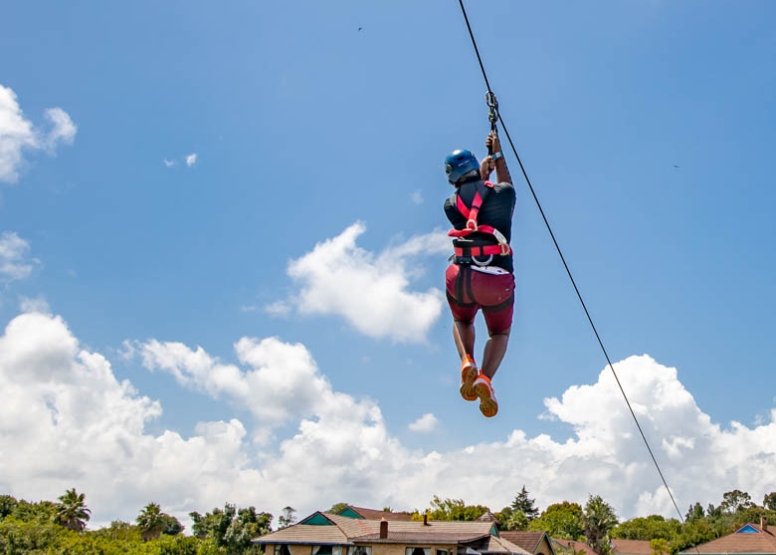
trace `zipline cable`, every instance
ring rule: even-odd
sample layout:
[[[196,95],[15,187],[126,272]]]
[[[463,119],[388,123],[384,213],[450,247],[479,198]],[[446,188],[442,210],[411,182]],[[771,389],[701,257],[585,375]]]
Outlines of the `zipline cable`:
[[[499,111],[498,120],[501,124],[510,146],[516,158],[522,173],[556,249],[599,345],[602,351],[647,449],[665,488],[682,523],[684,523],[684,519],[676,501],[650,445],[621,383],[577,285],[534,189],[502,117]],[[462,0],[458,0],[487,89],[487,98],[496,98],[491,88],[483,62]]]

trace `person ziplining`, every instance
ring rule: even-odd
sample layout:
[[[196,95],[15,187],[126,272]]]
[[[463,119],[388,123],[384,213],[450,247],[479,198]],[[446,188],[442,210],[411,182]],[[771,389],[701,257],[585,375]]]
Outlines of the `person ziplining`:
[[[495,128],[495,119],[491,119],[491,131],[486,140],[489,155],[480,164],[469,150],[456,150],[445,158],[445,167],[448,180],[456,190],[444,203],[445,214],[454,228],[447,234],[453,238],[454,254],[446,271],[446,287],[448,303],[454,320],[453,335],[461,360],[461,375],[460,394],[467,401],[480,401],[479,408],[485,417],[494,417],[498,411],[498,405],[492,381],[505,355],[512,323],[515,286],[512,251],[510,246],[512,218],[516,202],[516,195]],[[478,368],[474,358],[475,338],[474,320],[478,310],[482,309],[489,336],[483,351],[482,367]],[[488,179],[495,168],[498,184],[491,183]]]

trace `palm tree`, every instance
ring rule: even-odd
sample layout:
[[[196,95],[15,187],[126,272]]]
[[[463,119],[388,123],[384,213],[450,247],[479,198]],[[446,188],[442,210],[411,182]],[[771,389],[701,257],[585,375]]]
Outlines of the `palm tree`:
[[[613,508],[598,495],[591,495],[583,511],[582,519],[581,519],[588,545],[596,552],[603,555],[608,555],[611,551],[609,533],[618,523],[616,515]]]
[[[159,538],[167,523],[167,515],[161,512],[160,504],[155,503],[149,503],[140,513],[136,520],[136,522],[141,532],[141,536],[144,541]]]
[[[84,530],[86,526],[86,521],[90,520],[90,509],[87,508],[84,502],[84,494],[78,494],[74,488],[66,491],[66,493],[58,498],[59,502],[56,507],[55,520],[56,522],[66,528],[79,532]]]

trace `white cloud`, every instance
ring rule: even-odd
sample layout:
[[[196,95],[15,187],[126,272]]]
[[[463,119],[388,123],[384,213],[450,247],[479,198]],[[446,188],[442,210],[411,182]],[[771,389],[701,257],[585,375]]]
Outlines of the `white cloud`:
[[[196,164],[198,155],[195,153],[191,153],[185,157],[185,162],[188,167],[191,167]]]
[[[52,154],[60,142],[71,144],[74,139],[77,129],[68,114],[60,108],[51,108],[46,110],[45,115],[53,127],[47,134],[35,129],[30,121],[26,119],[18,103],[16,93],[11,89],[0,85],[0,181],[15,183],[19,177],[19,173],[24,165],[23,150],[45,150]]]
[[[47,118],[52,124],[52,128],[46,136],[45,141],[46,148],[53,152],[60,141],[68,145],[73,143],[77,130],[76,126],[65,111],[58,107],[52,108],[46,110],[45,114]]]
[[[415,432],[425,433],[429,433],[435,430],[438,423],[438,419],[431,413],[426,413],[419,418],[408,426],[409,430]]]
[[[176,164],[177,163],[173,160],[169,160],[165,158],[163,160],[164,165],[168,168],[174,167]]]
[[[17,280],[26,278],[30,275],[35,265],[39,261],[29,257],[29,243],[25,240],[21,238],[14,232],[3,232],[0,236],[0,280]]]
[[[399,342],[423,342],[429,329],[442,313],[444,296],[441,290],[432,288],[422,292],[409,290],[410,279],[424,273],[421,265],[411,265],[411,259],[421,254],[426,256],[448,252],[450,248],[449,240],[442,231],[414,237],[402,243],[387,248],[375,255],[357,246],[355,241],[367,229],[361,222],[350,226],[338,236],[318,244],[312,251],[289,263],[288,274],[302,289],[289,301],[299,313],[309,315],[339,315],[358,331],[368,336],[377,338],[388,337]]]
[[[285,316],[289,314],[292,310],[292,306],[288,302],[280,300],[265,306],[263,310],[268,314],[275,316]]]
[[[85,493],[95,521],[133,520],[139,509],[153,499],[181,519],[191,510],[207,511],[227,501],[276,513],[289,504],[305,515],[344,499],[356,505],[405,509],[425,508],[434,494],[498,508],[508,505],[525,483],[540,507],[563,500],[584,502],[589,493],[599,493],[625,518],[656,513],[672,516],[672,508],[608,369],[592,384],[570,387],[558,398],[546,399],[547,415],[571,426],[574,436],[560,442],[545,434],[529,437],[517,428],[502,440],[436,452],[408,449],[391,435],[377,403],[337,392],[304,346],[270,339],[241,338],[235,345],[238,364],[223,363],[199,348],[153,340],[132,346],[148,367],[170,373],[184,386],[251,411],[253,423],[236,420],[198,423],[190,438],[169,430],[151,434],[146,427],[161,415],[161,405],[136,391],[128,381],[117,381],[106,358],[82,348],[61,317],[32,312],[13,318],[0,338],[0,491],[31,499],[53,499],[72,486]],[[617,363],[618,374],[682,508],[695,502],[719,504],[722,493],[738,487],[757,499],[776,488],[776,408],[766,423],[751,428],[735,422],[725,430],[703,413],[678,379],[677,371],[642,355]],[[256,439],[271,440],[264,428],[288,423],[297,430],[271,444],[256,445]],[[507,461],[511,464],[483,465],[483,461]],[[415,423],[432,421],[428,414]]]
[[[410,195],[410,199],[413,204],[419,205],[423,204],[424,201],[421,190],[414,190]]]

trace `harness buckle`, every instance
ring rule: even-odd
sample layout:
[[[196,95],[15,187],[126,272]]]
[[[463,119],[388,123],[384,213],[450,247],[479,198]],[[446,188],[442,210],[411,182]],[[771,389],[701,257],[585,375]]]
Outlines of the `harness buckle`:
[[[501,252],[499,253],[501,256],[505,256],[510,254],[511,249],[509,245],[510,244],[503,243],[499,243],[499,245]]]
[[[484,261],[482,261],[482,262],[475,257],[472,257],[472,261],[478,266],[487,266],[491,263],[493,259],[493,255],[492,254],[487,256],[489,257]]]
[[[477,221],[474,219],[468,219],[466,225],[466,229],[473,231],[477,231],[478,227]]]

